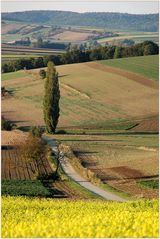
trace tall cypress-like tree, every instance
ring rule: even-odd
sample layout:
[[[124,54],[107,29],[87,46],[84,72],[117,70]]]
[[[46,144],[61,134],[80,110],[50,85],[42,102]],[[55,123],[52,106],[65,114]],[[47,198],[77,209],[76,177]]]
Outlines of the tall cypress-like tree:
[[[60,92],[59,87],[58,74],[54,65],[52,61],[48,62],[47,75],[45,82],[45,92],[43,105],[44,119],[47,133],[55,133],[55,130],[58,123],[59,113],[60,110],[59,107]]]

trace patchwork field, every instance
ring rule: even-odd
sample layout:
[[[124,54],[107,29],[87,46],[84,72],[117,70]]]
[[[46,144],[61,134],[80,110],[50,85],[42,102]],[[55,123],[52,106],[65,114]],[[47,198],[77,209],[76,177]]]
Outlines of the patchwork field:
[[[139,59],[137,62],[136,67],[138,74],[133,70],[129,73],[129,65],[126,70],[119,69],[101,64],[101,62],[93,62],[58,66],[57,70],[59,74],[61,95],[60,105],[61,107],[60,117],[58,126],[65,129],[70,128],[82,129],[87,128],[119,129],[119,130],[133,127],[136,124],[147,118],[157,119],[158,111],[158,83],[146,75],[151,74],[153,79],[157,79],[158,73],[158,57],[154,56],[148,57]],[[38,74],[39,70],[31,70],[29,71],[21,71],[13,73],[8,73],[2,74],[2,85],[13,92],[13,96],[2,100],[2,113],[5,117],[14,121],[19,127],[25,127],[36,124],[43,125],[43,113],[42,106],[44,87],[44,81],[40,79]],[[121,59],[122,62],[127,60],[129,64],[133,65],[134,58],[130,58],[128,59]],[[148,69],[146,70],[147,61],[148,63]],[[145,70],[144,67],[144,58],[145,59]],[[152,73],[149,73],[151,68],[152,68]]]
[[[77,158],[80,162],[83,167],[91,170],[97,177],[101,179],[104,189],[106,184],[107,184],[118,190],[126,193],[131,196],[138,197],[151,198],[158,197],[158,190],[150,188],[141,187],[138,183],[142,180],[158,180],[158,136],[153,134],[149,135],[145,135],[139,134],[133,135],[123,134],[119,135],[115,134],[98,136],[94,135],[57,135],[53,137],[59,140],[64,144],[70,146]]]

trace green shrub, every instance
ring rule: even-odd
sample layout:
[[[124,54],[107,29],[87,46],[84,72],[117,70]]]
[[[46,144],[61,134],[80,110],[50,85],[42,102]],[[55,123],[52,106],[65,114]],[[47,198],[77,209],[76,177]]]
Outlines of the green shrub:
[[[42,69],[39,71],[40,78],[41,77],[43,79],[47,78],[46,77],[46,71]]]
[[[39,137],[39,139],[42,135],[44,131],[40,126],[34,126],[32,127],[31,127],[30,131],[30,135],[34,136],[35,137]]]
[[[64,130],[60,130],[56,131],[56,134],[64,134],[68,133]]]

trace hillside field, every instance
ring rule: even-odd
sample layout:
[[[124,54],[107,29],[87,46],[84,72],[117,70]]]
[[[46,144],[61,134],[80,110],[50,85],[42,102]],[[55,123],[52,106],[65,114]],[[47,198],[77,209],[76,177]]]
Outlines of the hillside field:
[[[96,135],[58,135],[50,136],[62,142],[65,146],[70,146],[76,157],[77,158],[73,158],[66,150],[66,155],[75,168],[77,159],[85,169],[88,169],[95,174],[95,176],[101,180],[102,185],[101,185],[104,189],[109,190],[115,189],[128,195],[135,198],[141,197],[150,199],[158,197],[158,189],[146,187],[141,187],[140,181],[145,180],[149,180],[146,182],[150,183],[153,179],[158,182],[158,135],[152,135],[154,134],[146,135],[138,134],[134,135],[125,133],[120,135],[116,134]],[[82,171],[78,168],[75,169],[82,175]],[[108,185],[112,187],[113,188],[108,188]]]
[[[60,112],[59,127],[67,129],[75,128],[80,129],[90,128],[94,129],[98,128],[107,129],[124,129],[132,127],[136,124],[145,119],[154,119],[158,114],[158,56],[147,56],[145,57],[133,58],[94,62],[56,66],[59,75],[61,95],[60,106],[61,110]],[[39,70],[34,70],[22,71],[2,74],[2,85],[12,92],[13,96],[2,99],[2,113],[5,117],[14,121],[19,127],[25,127],[36,124],[43,125],[43,113],[42,106],[44,87],[44,81],[39,76]],[[136,60],[136,71],[134,66]]]

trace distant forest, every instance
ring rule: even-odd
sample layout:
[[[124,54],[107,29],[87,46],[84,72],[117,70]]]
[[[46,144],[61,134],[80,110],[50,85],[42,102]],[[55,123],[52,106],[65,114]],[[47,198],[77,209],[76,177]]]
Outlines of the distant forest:
[[[159,15],[157,14],[147,14],[139,15],[135,14],[119,13],[96,12],[87,13],[81,13],[65,11],[23,11],[25,12],[2,13],[2,20],[20,21],[21,22],[41,24],[50,24],[58,26],[82,26],[99,27],[118,30],[141,31],[146,31],[153,32],[158,31],[158,27]]]

